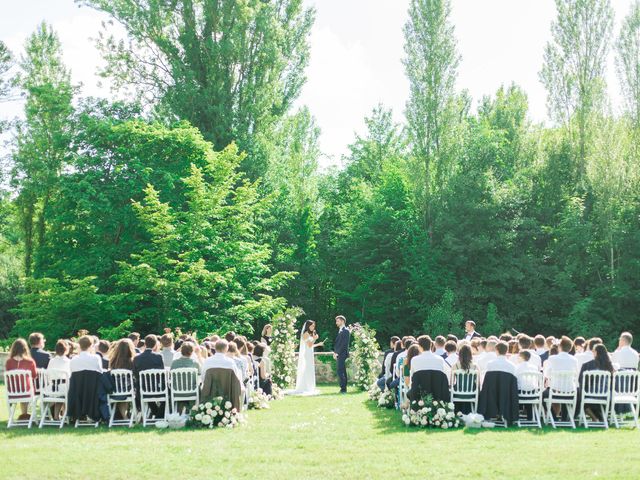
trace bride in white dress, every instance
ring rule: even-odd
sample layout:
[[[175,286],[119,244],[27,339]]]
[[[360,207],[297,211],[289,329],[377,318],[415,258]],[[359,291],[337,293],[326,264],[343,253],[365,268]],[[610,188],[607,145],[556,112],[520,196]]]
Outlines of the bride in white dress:
[[[323,346],[324,342],[317,342],[318,336],[315,322],[311,320],[307,320],[302,328],[298,361],[296,384],[295,390],[287,393],[295,395],[316,395],[320,392],[316,388],[314,353],[315,347]]]

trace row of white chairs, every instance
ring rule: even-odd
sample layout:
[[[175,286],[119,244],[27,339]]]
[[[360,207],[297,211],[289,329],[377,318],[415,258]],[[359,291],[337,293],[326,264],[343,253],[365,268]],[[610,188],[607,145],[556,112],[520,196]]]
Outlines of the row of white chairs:
[[[608,428],[611,422],[617,429],[623,424],[630,424],[640,429],[639,415],[640,405],[640,372],[633,370],[623,370],[612,373],[605,371],[590,371],[584,372],[579,406],[578,421],[587,428],[594,427]],[[544,389],[544,375],[540,372],[526,372],[518,376],[519,405],[531,408],[531,419],[517,421],[519,426],[535,426],[541,429],[543,421],[553,427],[564,426],[576,428],[575,420],[578,395],[578,381],[576,373],[572,371],[552,372],[549,379],[549,396],[543,399]],[[476,413],[477,409],[480,385],[478,371],[454,370],[452,374],[452,383],[450,387],[450,401],[456,403],[469,403],[472,412]],[[631,411],[632,422],[623,422],[615,410],[618,405],[628,405]],[[567,410],[567,420],[555,420],[552,409],[553,404],[564,405]],[[589,420],[585,409],[586,405],[594,406],[600,410],[601,421]],[[399,385],[399,399],[401,404],[406,400],[407,388],[402,380]]]
[[[67,421],[69,373],[61,370],[45,369],[38,371],[38,379],[35,383],[29,370],[13,370],[4,372],[4,378],[9,416],[7,427],[20,426],[31,426],[36,421],[38,406],[40,411],[39,428],[50,424],[62,428]],[[198,369],[192,368],[181,368],[172,370],[162,369],[147,370],[140,372],[139,387],[140,402],[143,426],[154,423],[160,419],[152,416],[150,405],[155,402],[165,403],[165,413],[179,413],[178,402],[192,402],[199,403],[200,377]],[[120,369],[110,370],[114,388],[106,397],[110,413],[109,426],[122,425],[133,426],[138,415],[133,375],[132,370]],[[20,403],[27,403],[31,412],[29,420],[15,420],[15,413],[17,408]],[[130,404],[129,419],[115,419],[118,403]],[[97,426],[98,422],[94,421],[84,422],[77,420],[75,426],[90,425]],[[59,420],[53,417],[53,408],[57,404],[61,412]]]

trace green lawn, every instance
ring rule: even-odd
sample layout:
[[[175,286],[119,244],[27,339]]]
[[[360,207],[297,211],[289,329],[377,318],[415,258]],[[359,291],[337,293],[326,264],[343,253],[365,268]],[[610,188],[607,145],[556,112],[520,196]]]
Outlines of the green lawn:
[[[364,393],[336,394],[337,387],[322,387],[323,396],[287,399],[273,403],[270,410],[249,412],[249,424],[234,431],[161,431],[150,428],[88,429],[6,429],[6,404],[0,411],[0,478],[76,479],[173,478],[266,478],[285,479],[326,478],[370,479],[435,478],[547,479],[552,478],[640,478],[640,432],[628,429],[603,431],[599,430],[485,430],[427,431],[404,428],[396,411],[380,410],[368,403]]]

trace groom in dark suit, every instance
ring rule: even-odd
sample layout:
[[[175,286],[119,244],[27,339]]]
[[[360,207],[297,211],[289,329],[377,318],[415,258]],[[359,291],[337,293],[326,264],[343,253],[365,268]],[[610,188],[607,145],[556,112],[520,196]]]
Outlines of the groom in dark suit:
[[[346,318],[340,315],[336,317],[336,325],[339,331],[334,342],[334,351],[333,355],[337,362],[337,373],[340,385],[340,393],[347,393],[347,380],[346,361],[349,355],[349,350],[350,332],[346,327]]]

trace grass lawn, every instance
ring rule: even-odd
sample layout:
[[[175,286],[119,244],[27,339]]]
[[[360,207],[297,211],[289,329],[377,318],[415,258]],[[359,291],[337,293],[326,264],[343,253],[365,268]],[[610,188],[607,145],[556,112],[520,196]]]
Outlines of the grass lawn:
[[[3,401],[0,413],[0,479],[84,479],[165,478],[188,479],[274,478],[278,480],[316,478],[370,479],[433,478],[549,479],[554,478],[640,478],[640,432],[628,429],[614,430],[524,430],[515,429],[436,431],[415,430],[402,426],[398,412],[378,409],[366,401],[365,393],[336,394],[337,387],[324,386],[319,397],[289,397],[271,404],[271,410],[250,411],[248,425],[232,431],[206,431],[196,430],[162,431],[151,428],[77,429],[6,429],[7,414],[3,386],[0,391]]]

